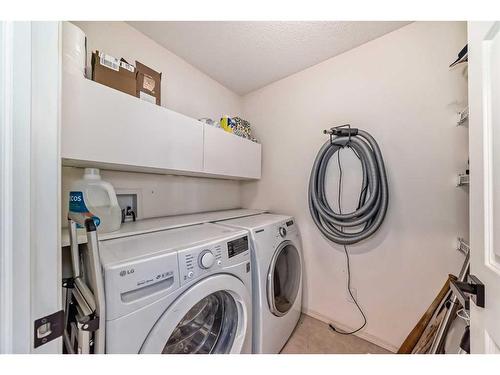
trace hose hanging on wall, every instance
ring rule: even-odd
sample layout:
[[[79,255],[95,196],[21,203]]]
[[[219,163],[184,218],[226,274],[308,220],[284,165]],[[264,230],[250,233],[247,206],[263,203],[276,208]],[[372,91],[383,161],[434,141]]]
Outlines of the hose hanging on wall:
[[[330,134],[330,140],[323,145],[317,155],[312,168],[309,184],[309,208],[315,224],[327,239],[338,244],[345,245],[355,244],[369,237],[376,232],[384,220],[387,209],[389,197],[387,180],[383,157],[377,143],[373,137],[365,131],[348,127],[334,127],[324,133]],[[328,164],[334,154],[344,147],[350,147],[362,163],[362,184],[357,208],[350,213],[335,212],[327,201],[325,190],[325,177]]]
[[[332,330],[343,335],[355,334],[366,326],[367,320],[366,316],[351,290],[351,279],[350,260],[347,245],[354,244],[367,238],[378,230],[385,217],[388,204],[388,188],[384,162],[378,145],[372,136],[366,132],[358,129],[350,128],[350,124],[338,127],[331,128],[330,131],[324,130],[325,134],[330,134],[330,140],[325,143],[320,150],[314,162],[311,173],[309,185],[309,206],[311,214],[315,223],[322,233],[331,241],[343,245],[347,263],[347,290],[363,318],[363,322],[360,327],[351,331],[340,330],[332,324],[328,324]],[[340,160],[340,150],[345,147],[350,147],[361,162],[363,179],[357,209],[350,213],[343,215],[341,204],[342,180],[342,168]],[[325,192],[325,177],[328,164],[334,153],[337,153],[339,171],[338,212],[334,212],[327,200]],[[351,228],[348,232],[344,231],[344,227]],[[352,229],[361,226],[360,230]]]

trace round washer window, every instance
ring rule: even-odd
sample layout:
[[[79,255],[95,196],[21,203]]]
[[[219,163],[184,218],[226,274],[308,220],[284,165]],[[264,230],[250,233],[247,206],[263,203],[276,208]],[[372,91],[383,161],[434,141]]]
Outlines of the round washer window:
[[[292,307],[296,299],[299,289],[301,273],[301,263],[299,254],[297,249],[291,242],[284,242],[278,249],[271,263],[270,273],[268,279],[270,282],[268,286],[268,297],[271,311],[274,315],[281,316],[285,315]]]
[[[162,352],[164,354],[220,354],[229,353],[233,344],[237,329],[238,323],[238,310],[233,297],[227,291],[218,291],[207,296],[192,307],[175,328],[167,342]]]

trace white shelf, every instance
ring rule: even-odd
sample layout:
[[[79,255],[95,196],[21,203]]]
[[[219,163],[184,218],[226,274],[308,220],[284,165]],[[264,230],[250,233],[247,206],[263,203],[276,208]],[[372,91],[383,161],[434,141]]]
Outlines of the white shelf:
[[[460,112],[457,113],[457,118],[456,122],[457,126],[464,125],[468,122],[469,114],[469,109],[467,106],[465,109]]]
[[[468,242],[464,239],[460,237],[458,237],[457,240],[457,250],[461,252],[465,255],[467,255],[470,251],[470,246]]]
[[[210,128],[199,121],[163,107],[158,106],[71,73],[63,72],[62,109],[61,152],[63,165],[151,173],[199,176],[234,179],[260,179],[261,161],[261,145],[215,128]],[[207,133],[208,141],[204,138]]]
[[[457,177],[457,184],[455,185],[460,186],[469,185],[470,179],[469,175],[467,174],[459,174]]]
[[[267,212],[266,210],[250,209],[235,209],[228,210],[173,216],[147,219],[124,223],[119,230],[112,232],[98,235],[100,241],[147,233],[187,226],[236,218],[255,215]],[[62,228],[61,237],[61,246],[65,247],[70,245],[68,228]],[[84,229],[78,229],[78,243],[81,244],[87,243],[87,238]]]

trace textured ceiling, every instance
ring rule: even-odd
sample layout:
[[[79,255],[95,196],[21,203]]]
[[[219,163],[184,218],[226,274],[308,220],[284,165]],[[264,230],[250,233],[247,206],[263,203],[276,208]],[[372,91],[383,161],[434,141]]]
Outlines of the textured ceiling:
[[[322,21],[310,22],[296,21],[292,22],[208,21],[197,22],[191,21],[142,21],[128,23],[132,26],[236,93],[243,95],[266,85],[351,49],[405,25],[410,22],[393,22],[371,21],[344,22]]]

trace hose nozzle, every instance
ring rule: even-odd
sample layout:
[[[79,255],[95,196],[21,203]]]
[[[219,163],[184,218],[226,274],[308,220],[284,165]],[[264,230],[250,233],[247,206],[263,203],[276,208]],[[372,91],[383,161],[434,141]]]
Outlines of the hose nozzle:
[[[328,134],[332,136],[347,136],[347,137],[351,136],[355,136],[359,133],[357,128],[351,128],[349,123],[344,125],[338,126],[323,130],[323,134]]]
[[[356,136],[358,133],[358,129],[356,128],[341,128],[337,127],[331,129],[331,134],[337,136],[347,136],[345,137]]]

